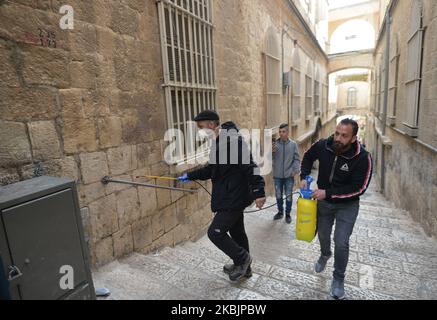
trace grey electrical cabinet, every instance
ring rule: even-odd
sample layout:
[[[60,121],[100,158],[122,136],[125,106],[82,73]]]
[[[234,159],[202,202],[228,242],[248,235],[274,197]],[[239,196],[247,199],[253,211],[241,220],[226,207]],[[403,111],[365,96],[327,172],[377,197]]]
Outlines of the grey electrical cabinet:
[[[0,252],[10,287],[10,294],[12,299],[34,300],[38,299],[51,300],[63,299],[84,300],[95,299],[94,288],[90,271],[87,247],[84,236],[75,182],[64,178],[44,176],[11,184],[0,188]]]

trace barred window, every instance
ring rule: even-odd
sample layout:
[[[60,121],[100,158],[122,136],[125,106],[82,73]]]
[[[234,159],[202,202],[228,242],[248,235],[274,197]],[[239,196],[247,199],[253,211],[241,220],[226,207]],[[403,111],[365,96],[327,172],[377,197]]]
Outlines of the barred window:
[[[319,72],[317,68],[316,70],[314,84],[314,99],[313,104],[314,102],[314,112],[316,115],[320,115],[320,89]]]
[[[398,38],[395,34],[390,48],[390,67],[389,74],[389,94],[388,115],[387,120],[390,125],[395,125],[396,114],[396,110],[398,87],[399,60],[399,47]]]
[[[376,105],[375,109],[376,113],[376,116],[380,116],[379,115],[381,104],[381,76],[382,72],[381,61],[380,64],[377,68],[376,81]]]
[[[307,72],[305,76],[305,114],[306,120],[309,120],[310,118],[313,114],[313,83],[312,74],[313,70],[311,66],[312,61],[309,61],[308,64],[307,68]]]
[[[192,121],[197,113],[203,110],[210,109],[215,110],[217,106],[216,100],[215,61],[213,46],[213,33],[212,0],[160,0],[158,4],[162,53],[163,59],[165,97],[167,112],[168,127],[181,130],[186,135],[188,130],[186,121]],[[188,150],[181,140],[179,147],[181,159],[193,156],[194,150]]]
[[[379,110],[378,115],[380,120],[382,120],[382,117],[384,113],[384,105],[385,85],[385,80],[387,76],[387,71],[385,67],[385,54],[384,54],[380,62],[381,69],[380,84],[380,91]]]
[[[297,47],[294,52],[293,61],[293,65],[291,70],[292,74],[292,111],[291,113],[293,122],[297,122],[301,116],[301,86],[300,57]]]
[[[264,54],[265,58],[265,79],[266,101],[266,109],[267,127],[270,128],[278,127],[280,123],[281,111],[281,69],[280,58],[281,54],[278,39],[274,29],[270,28],[267,33],[265,43],[265,50]]]
[[[375,111],[376,101],[376,77],[375,70],[372,70],[371,73],[371,99],[372,97],[371,104],[371,110],[374,111]]]
[[[407,48],[406,97],[406,104],[408,108],[406,114],[404,125],[406,130],[406,133],[416,138],[418,133],[419,109],[420,93],[421,79],[423,32],[422,19],[423,15],[422,2],[418,0],[412,2],[411,14],[410,18],[409,37]]]
[[[328,85],[324,83],[323,85],[322,83],[322,112],[326,115],[328,111]]]

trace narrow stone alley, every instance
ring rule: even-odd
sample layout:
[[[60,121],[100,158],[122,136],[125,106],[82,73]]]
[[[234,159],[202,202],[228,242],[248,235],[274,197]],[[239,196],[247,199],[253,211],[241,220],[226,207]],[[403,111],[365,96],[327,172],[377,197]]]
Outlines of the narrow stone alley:
[[[329,261],[327,269],[320,275],[314,274],[313,265],[319,255],[319,246],[317,238],[310,244],[295,239],[295,221],[289,226],[283,221],[272,221],[275,207],[264,211],[246,214],[246,225],[254,259],[253,268],[253,277],[240,283],[231,283],[226,275],[222,271],[223,264],[231,262],[209,240],[206,235],[195,242],[188,242],[173,248],[167,247],[152,254],[146,255],[135,253],[121,260],[115,261],[93,272],[96,287],[107,287],[112,293],[107,299],[165,299],[169,300],[196,299],[206,300],[215,299],[236,299],[243,300],[272,299],[331,299],[328,293],[331,279],[333,259]],[[368,191],[361,199],[360,212],[350,243],[350,260],[346,277],[345,286],[347,299],[371,300],[414,299],[437,299],[437,241],[426,236],[419,224],[413,221],[408,212],[396,208],[378,192],[376,184],[372,183]],[[268,204],[274,203],[274,198],[269,198]],[[296,202],[292,208],[295,216]]]
[[[322,171],[319,188],[306,198],[331,200],[328,211],[344,214],[344,229],[337,238],[337,247],[344,248],[352,221],[357,212],[355,203],[336,206],[342,201],[353,199],[365,191],[373,174],[371,185],[361,198],[360,212],[350,242],[350,253],[345,282],[346,300],[437,300],[437,0],[120,0],[116,1],[0,0],[0,300],[257,300],[330,300],[334,258],[322,274],[313,270],[321,251],[317,237],[310,243],[296,240],[297,195],[294,199],[292,223],[272,219],[289,211],[275,208],[276,196],[301,186],[313,167]],[[231,282],[222,267],[232,261],[209,240],[206,229],[213,223],[209,236],[242,268],[248,265],[247,253],[223,238],[224,227],[246,248],[240,216],[225,215],[245,207],[254,198],[261,212],[252,207],[244,217],[250,244],[253,276],[241,282]],[[333,284],[333,297],[343,298],[343,282]],[[344,264],[337,261],[337,273],[342,273]],[[323,151],[317,141],[328,139]],[[107,287],[111,295],[102,298]],[[231,277],[242,276],[238,269]],[[221,212],[215,219],[211,211]]]

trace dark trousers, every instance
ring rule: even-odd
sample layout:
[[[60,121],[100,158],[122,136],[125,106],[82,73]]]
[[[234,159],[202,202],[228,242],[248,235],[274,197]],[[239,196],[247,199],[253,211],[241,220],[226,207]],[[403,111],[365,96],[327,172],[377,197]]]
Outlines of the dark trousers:
[[[215,245],[217,247],[232,259],[235,265],[239,265],[243,264],[249,252],[249,244],[244,225],[244,216],[243,211],[231,211],[227,210],[225,211],[218,211],[215,216],[208,230],[208,237]]]
[[[6,273],[3,267],[3,262],[1,256],[0,257],[0,300],[10,300],[9,288],[9,284]]]
[[[275,193],[277,202],[278,212],[283,213],[284,211],[284,205],[283,196],[285,193],[286,197],[286,215],[290,215],[292,208],[292,195],[294,183],[294,178],[290,177],[288,178],[274,178],[275,189]]]
[[[335,220],[334,243],[335,243],[334,260],[334,268],[333,277],[339,280],[344,280],[349,257],[349,240],[353,230],[359,211],[359,200],[343,203],[330,203],[326,201],[318,201],[317,223],[318,229],[318,236],[321,248],[321,252],[323,256],[331,256],[331,238],[332,228]]]

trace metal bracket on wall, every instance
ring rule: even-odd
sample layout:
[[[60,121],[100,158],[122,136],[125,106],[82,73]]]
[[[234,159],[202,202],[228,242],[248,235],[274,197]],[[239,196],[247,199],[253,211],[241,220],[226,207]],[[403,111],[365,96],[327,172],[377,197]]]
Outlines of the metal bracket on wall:
[[[130,181],[112,179],[111,177],[107,176],[106,176],[101,179],[102,184],[114,183],[131,185],[144,187],[148,187],[153,188],[170,190],[175,191],[190,193],[196,193],[199,191],[195,190],[194,190],[179,188],[163,186],[151,184],[142,183]]]

